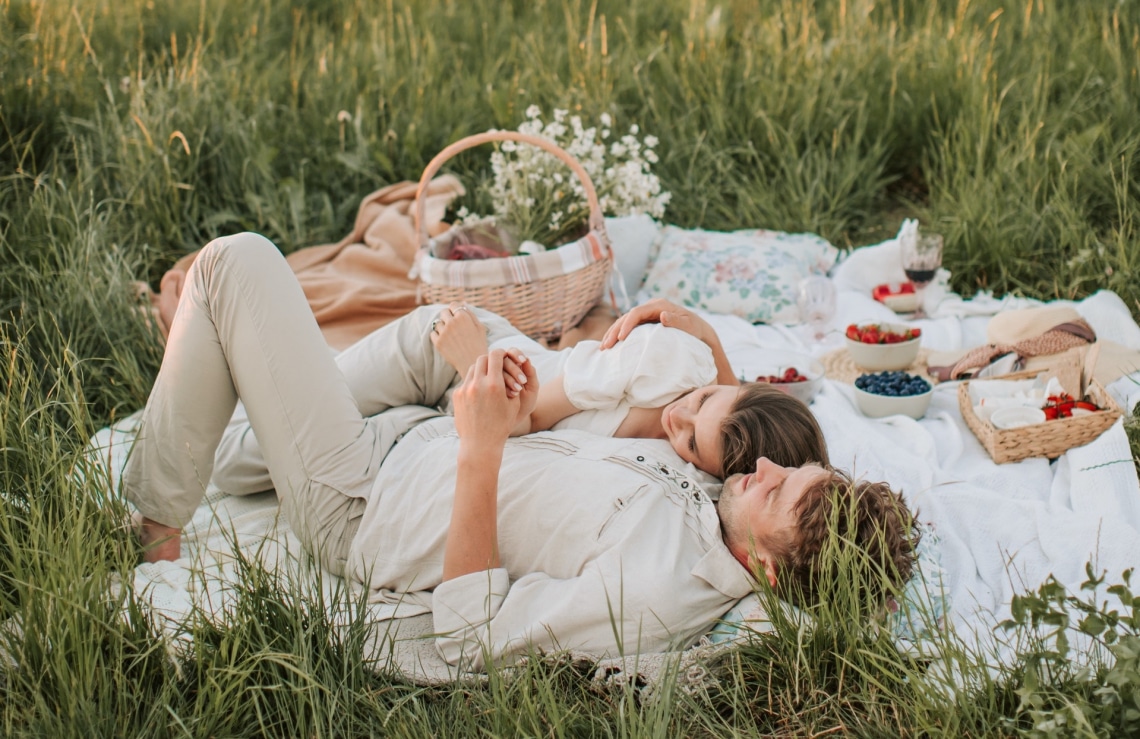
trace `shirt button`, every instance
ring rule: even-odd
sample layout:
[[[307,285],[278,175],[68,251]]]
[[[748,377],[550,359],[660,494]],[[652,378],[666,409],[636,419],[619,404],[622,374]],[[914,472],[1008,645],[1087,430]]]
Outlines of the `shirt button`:
[[[683,489],[687,489],[689,487],[689,483],[687,481],[683,481],[685,482],[682,482],[681,486]]]
[[[636,460],[639,462],[644,462],[645,460],[644,456],[640,456],[640,455],[636,457]]]

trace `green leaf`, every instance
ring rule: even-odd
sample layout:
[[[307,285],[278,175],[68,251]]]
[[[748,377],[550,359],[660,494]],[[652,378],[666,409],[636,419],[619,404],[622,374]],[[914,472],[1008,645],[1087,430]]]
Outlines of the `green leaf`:
[[[1105,630],[1106,626],[1104,620],[1096,614],[1092,614],[1081,620],[1079,627],[1081,631],[1092,636],[1099,636]]]

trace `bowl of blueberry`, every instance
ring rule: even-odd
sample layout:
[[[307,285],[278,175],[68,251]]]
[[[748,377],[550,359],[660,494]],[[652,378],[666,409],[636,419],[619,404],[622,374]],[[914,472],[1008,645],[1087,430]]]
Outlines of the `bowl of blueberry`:
[[[929,407],[932,395],[932,387],[929,381],[919,376],[896,370],[859,375],[855,382],[856,405],[863,414],[869,417],[877,418],[895,415],[904,415],[916,419],[921,418]]]

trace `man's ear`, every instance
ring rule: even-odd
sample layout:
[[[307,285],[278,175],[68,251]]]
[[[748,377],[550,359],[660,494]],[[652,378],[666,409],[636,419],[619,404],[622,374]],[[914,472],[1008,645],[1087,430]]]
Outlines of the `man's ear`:
[[[777,577],[776,568],[772,558],[765,555],[758,554],[753,551],[749,556],[748,561],[748,567],[758,578],[762,572],[766,577],[771,587],[775,588],[777,581]]]

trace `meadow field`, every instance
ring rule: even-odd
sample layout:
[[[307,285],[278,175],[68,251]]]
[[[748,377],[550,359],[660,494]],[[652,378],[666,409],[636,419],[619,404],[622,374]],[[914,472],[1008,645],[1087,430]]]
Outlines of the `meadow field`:
[[[659,138],[657,173],[672,195],[665,221],[714,229],[754,227],[817,232],[844,248],[887,239],[907,216],[946,234],[945,262],[957,291],[1076,299],[1108,287],[1140,318],[1140,3],[1111,0],[920,1],[892,0],[0,0],[0,511],[0,732],[7,736],[727,736],[1123,736],[1140,732],[1140,609],[1114,615],[1047,589],[1026,596],[1021,662],[998,667],[946,634],[941,671],[899,652],[882,631],[868,626],[850,589],[839,583],[807,631],[787,622],[714,666],[718,681],[699,691],[595,685],[590,666],[552,658],[488,676],[487,682],[425,689],[368,667],[359,659],[368,624],[335,629],[318,603],[251,567],[237,609],[223,622],[192,622],[193,648],[171,652],[128,585],[111,588],[141,557],[114,498],[81,454],[92,432],[144,404],[162,354],[153,330],[135,309],[133,280],[155,281],[175,259],[218,235],[249,229],[266,234],[285,251],[338,240],[350,228],[360,197],[385,184],[417,178],[431,156],[462,135],[519,125],[527,107],[564,108],[593,121],[604,113]],[[1065,609],[1086,612],[1084,624],[1116,657],[1083,667],[1029,633],[1030,622],[1055,623]],[[468,184],[488,177],[486,151],[452,162]]]

